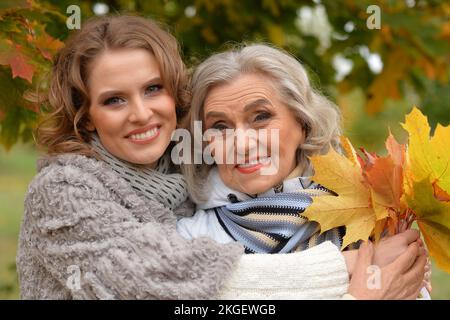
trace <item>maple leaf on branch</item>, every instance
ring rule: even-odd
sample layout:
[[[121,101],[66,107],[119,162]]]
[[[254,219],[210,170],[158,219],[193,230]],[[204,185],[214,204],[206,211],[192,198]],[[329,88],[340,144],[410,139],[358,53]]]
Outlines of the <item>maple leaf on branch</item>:
[[[341,145],[346,155],[341,155],[332,148],[326,155],[312,156],[311,161],[315,171],[312,180],[335,192],[337,195],[313,196],[313,203],[303,214],[306,218],[319,222],[322,232],[341,226],[346,226],[346,233],[343,240],[342,248],[353,242],[374,237],[377,242],[387,230],[392,235],[399,232],[399,223],[405,220],[410,228],[413,221],[416,221],[423,235],[431,256],[435,258],[440,268],[450,274],[450,198],[449,194],[450,160],[450,127],[437,126],[434,135],[430,138],[430,129],[427,118],[415,107],[407,117],[404,126],[409,135],[408,145],[399,144],[390,133],[386,141],[387,155],[382,158],[361,148],[362,156],[358,155],[347,137],[341,137]]]
[[[343,239],[342,248],[361,239],[367,239],[370,235],[375,225],[376,218],[376,214],[371,204],[371,196],[370,191],[365,184],[359,165],[343,155],[339,154],[331,147],[329,153],[325,155],[315,156],[311,158],[315,173],[312,179],[316,182],[337,193],[339,196],[327,195],[313,197],[313,204],[302,214],[307,218],[318,222],[321,226],[321,232],[337,227],[345,225],[346,229],[346,233]]]
[[[415,214],[417,223],[423,235],[431,256],[433,257],[440,268],[450,274],[450,203],[438,200],[434,197],[433,188],[428,178],[413,183],[411,194],[405,196],[406,201]]]
[[[450,154],[449,150],[450,142],[450,126],[444,127],[438,124],[432,137],[430,137],[430,127],[427,119],[416,107],[406,116],[405,123],[401,125],[409,133],[408,158],[409,163],[408,166],[409,170],[408,174],[416,181],[420,181],[429,177],[435,193],[446,199],[450,199]]]
[[[404,200],[416,218],[418,226],[423,235],[431,256],[434,257],[439,267],[450,274],[450,173],[450,126],[437,125],[433,136],[430,136],[430,128],[427,118],[415,107],[406,117],[403,126],[409,135],[407,154],[407,164],[404,179],[404,185],[405,193]]]
[[[20,77],[26,80],[30,83],[32,83],[32,78],[35,71],[35,67],[27,61],[29,60],[22,52],[22,48],[20,45],[12,43],[9,39],[4,42],[9,47],[0,54],[0,64],[5,65],[9,65],[11,69],[12,73],[12,78]]]
[[[404,193],[403,182],[403,178],[406,154],[406,147],[397,142],[390,132],[385,144],[388,151],[388,155],[384,157],[380,157],[375,154],[371,154],[362,148],[362,150],[367,160],[361,158],[363,174],[371,190],[372,196],[372,202],[374,209],[378,214],[377,216],[381,218],[388,217],[381,222],[383,228],[388,228],[389,233],[392,235],[398,232],[400,220],[407,217],[407,209],[401,200]],[[375,234],[376,241],[380,239],[381,234],[376,229]]]

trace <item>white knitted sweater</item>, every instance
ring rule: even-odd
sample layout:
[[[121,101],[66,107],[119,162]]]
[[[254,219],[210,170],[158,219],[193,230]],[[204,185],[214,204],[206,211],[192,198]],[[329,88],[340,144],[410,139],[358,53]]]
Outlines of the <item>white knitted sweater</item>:
[[[344,258],[335,245],[328,241],[309,249],[298,253],[269,255],[265,254],[247,254],[240,259],[234,272],[231,277],[227,279],[219,295],[219,299],[236,299],[240,300],[251,299],[268,299],[272,300],[281,299],[341,299],[347,291],[348,283],[348,275]]]

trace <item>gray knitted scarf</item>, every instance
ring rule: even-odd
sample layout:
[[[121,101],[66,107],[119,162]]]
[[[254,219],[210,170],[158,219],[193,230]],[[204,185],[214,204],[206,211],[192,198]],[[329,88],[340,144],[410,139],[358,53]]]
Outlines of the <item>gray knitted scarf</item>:
[[[155,200],[159,202],[169,209],[173,210],[181,205],[188,197],[186,181],[182,175],[178,173],[169,173],[171,165],[169,155],[167,154],[160,158],[155,169],[151,169],[147,168],[127,162],[116,157],[106,150],[100,141],[98,135],[94,134],[92,137],[91,144],[95,151],[101,156],[103,161],[113,170],[129,183],[138,194],[151,200]]]

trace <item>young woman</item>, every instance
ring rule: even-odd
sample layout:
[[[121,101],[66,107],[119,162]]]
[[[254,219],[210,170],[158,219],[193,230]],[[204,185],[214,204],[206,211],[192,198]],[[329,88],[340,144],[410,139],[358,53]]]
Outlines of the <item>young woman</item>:
[[[152,298],[208,298],[214,296],[221,283],[243,251],[239,245],[221,246],[207,239],[189,242],[179,237],[174,228],[175,214],[191,213],[191,208],[186,205],[187,195],[184,178],[175,172],[167,155],[171,134],[186,112],[185,92],[188,79],[176,40],[153,21],[129,15],[95,19],[86,23],[81,30],[72,35],[55,60],[49,95],[51,111],[40,125],[37,138],[40,145],[46,148],[47,156],[39,161],[37,175],[30,185],[26,197],[17,261],[22,299],[73,299],[120,298],[129,299]]]
[[[176,233],[176,216],[193,214],[187,198],[185,181],[168,160],[171,134],[186,112],[186,73],[175,39],[155,23],[146,19],[132,16],[118,16],[93,19],[71,36],[55,60],[48,99],[50,110],[38,130],[37,140],[48,154],[38,162],[38,173],[29,186],[25,201],[25,210],[21,227],[17,263],[22,299],[208,299],[218,297],[226,281],[243,282],[258,275],[261,284],[269,287],[272,268],[266,267],[268,261],[273,261],[273,255],[243,255],[243,247],[237,243],[222,245],[205,237],[187,241]],[[302,267],[312,273],[323,272],[328,262],[342,256],[334,246],[318,246],[310,250],[280,257],[280,265]],[[342,278],[344,293],[348,279],[345,263],[339,260],[330,275]],[[414,242],[405,254],[405,260],[391,267],[397,269],[410,263],[419,250]],[[413,291],[415,284],[391,271],[392,285],[406,284]],[[310,265],[308,257],[323,256],[322,262]],[[359,297],[369,296],[368,290],[361,286]],[[415,262],[412,270],[419,274],[420,263]],[[355,284],[366,282],[363,274]],[[367,259],[361,262],[361,269],[366,269]]]

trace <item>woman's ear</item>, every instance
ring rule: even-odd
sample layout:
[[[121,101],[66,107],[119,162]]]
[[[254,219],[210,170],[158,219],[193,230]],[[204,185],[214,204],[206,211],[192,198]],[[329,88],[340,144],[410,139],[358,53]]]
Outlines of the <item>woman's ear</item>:
[[[90,113],[91,105],[88,106],[83,108],[83,112],[82,119],[83,117],[83,122],[85,125],[86,130],[90,132],[94,132],[96,129],[91,119]]]
[[[189,111],[188,114],[180,115],[177,114],[177,123],[176,128],[188,129],[189,127],[190,122]]]
[[[307,130],[306,130],[305,126],[302,126],[302,132],[301,145],[303,145],[305,143],[306,139]]]
[[[89,118],[86,122],[86,126],[85,126],[87,131],[94,132],[96,129],[94,125]]]

